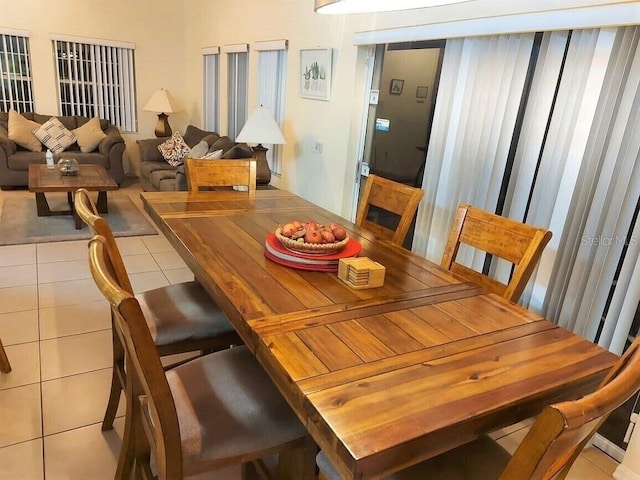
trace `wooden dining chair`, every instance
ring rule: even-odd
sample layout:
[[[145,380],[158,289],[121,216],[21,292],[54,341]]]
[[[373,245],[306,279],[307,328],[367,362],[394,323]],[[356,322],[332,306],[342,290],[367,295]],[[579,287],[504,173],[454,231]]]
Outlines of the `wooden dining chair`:
[[[256,186],[256,159],[216,160],[187,158],[185,161],[185,173],[187,180],[188,191],[197,191],[203,187],[230,187],[239,186],[246,187],[250,197],[255,196]]]
[[[224,314],[198,282],[191,281],[157,288],[135,295],[145,313],[145,317],[148,321],[154,343],[160,356],[199,351],[203,353],[227,348],[231,345],[240,345],[242,341]],[[74,205],[77,215],[87,224],[93,235],[100,235],[105,238],[111,257],[115,276],[121,288],[133,295],[133,289],[120,252],[112,231],[105,219],[100,216],[87,190],[80,189],[75,192]],[[114,330],[113,335],[113,366],[111,390],[101,430],[108,430],[112,429],[122,389],[126,389],[126,378],[123,345]]]
[[[369,174],[361,197],[356,219],[356,224],[365,228],[382,238],[387,239],[398,245],[402,245],[410,227],[419,204],[424,194],[422,189],[396,182],[374,174]],[[372,206],[393,214],[400,218],[395,229],[373,221],[370,212]]]
[[[10,373],[12,369],[1,339],[0,340],[0,372],[5,373]]]
[[[467,204],[460,204],[457,209],[454,221],[442,259],[441,266],[513,302],[518,301],[545,247],[552,236],[552,232],[545,229],[532,226],[482,210]],[[455,261],[461,244],[464,244],[505,260],[513,264],[513,271],[509,282],[505,284]]]
[[[150,463],[151,454],[155,461],[157,478],[175,480],[241,463],[246,474],[249,464],[255,464],[258,472],[265,473],[269,470],[262,458],[278,454],[279,459],[278,478],[286,477],[303,480],[315,479],[315,446],[305,429],[247,347],[241,346],[199,357],[167,371],[163,370],[141,303],[118,283],[107,240],[98,234],[89,243],[90,270],[97,286],[112,306],[115,329],[123,341],[128,368],[129,393],[133,408],[127,420],[132,423],[123,441],[124,454],[133,460],[125,463],[134,468],[134,478],[153,478]]]
[[[469,480],[564,480],[575,460],[612,411],[622,405],[640,389],[640,337],[638,337],[613,367],[595,391],[577,400],[558,403],[545,407],[512,456],[488,435],[385,478],[391,480],[431,479],[436,480],[464,479]],[[321,453],[316,457],[321,473],[320,479],[336,480],[341,477],[325,455]]]

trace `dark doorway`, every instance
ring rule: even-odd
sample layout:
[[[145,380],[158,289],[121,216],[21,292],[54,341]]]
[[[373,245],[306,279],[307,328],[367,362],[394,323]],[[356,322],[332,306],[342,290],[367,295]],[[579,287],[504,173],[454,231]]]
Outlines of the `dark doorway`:
[[[374,93],[369,112],[369,128],[366,142],[363,175],[361,180],[363,184],[368,172],[402,183],[417,187],[421,187],[432,123],[437,90],[444,50],[444,42],[429,41],[392,44],[377,46],[374,73]],[[380,209],[372,209],[369,216],[376,222],[394,229],[400,219],[395,215]],[[404,243],[405,248],[411,249],[414,228],[413,224]]]

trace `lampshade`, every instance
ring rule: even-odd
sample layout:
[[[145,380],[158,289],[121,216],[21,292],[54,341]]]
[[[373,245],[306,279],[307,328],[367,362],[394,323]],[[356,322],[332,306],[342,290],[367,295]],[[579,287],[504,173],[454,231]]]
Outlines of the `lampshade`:
[[[369,13],[422,8],[465,2],[470,0],[315,0],[314,10],[318,13],[327,14]]]
[[[154,91],[152,95],[147,102],[143,108],[144,111],[171,113],[179,111],[176,106],[175,102],[168,91],[164,89],[159,89]]]
[[[236,139],[236,142],[240,142],[262,144],[262,143],[271,144],[282,144],[286,143],[283,135],[271,111],[268,107],[261,106],[254,109]]]

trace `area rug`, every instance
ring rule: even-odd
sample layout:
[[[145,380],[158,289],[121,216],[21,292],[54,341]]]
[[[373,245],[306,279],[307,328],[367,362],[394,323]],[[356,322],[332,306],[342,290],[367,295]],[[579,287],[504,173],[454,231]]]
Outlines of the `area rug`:
[[[79,230],[75,229],[73,217],[69,215],[58,215],[38,218],[36,210],[35,195],[28,198],[5,198],[2,204],[2,211],[0,215],[0,245],[10,245],[32,243],[40,243],[86,239],[90,238],[90,232],[86,226]],[[103,215],[111,227],[115,236],[136,236],[157,234],[156,230],[144,215],[126,194],[111,192],[108,195],[108,208],[109,212]],[[52,194],[45,195],[52,210],[61,210],[68,209],[66,194]]]

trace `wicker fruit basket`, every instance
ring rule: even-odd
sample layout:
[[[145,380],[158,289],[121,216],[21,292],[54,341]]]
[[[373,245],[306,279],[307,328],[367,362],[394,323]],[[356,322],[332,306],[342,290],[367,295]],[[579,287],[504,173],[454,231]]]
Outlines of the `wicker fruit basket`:
[[[349,240],[348,236],[340,241],[329,243],[323,243],[313,244],[300,241],[300,239],[296,240],[281,235],[281,228],[277,228],[275,231],[275,236],[284,247],[290,250],[298,253],[327,255],[335,253],[343,249],[347,244]]]

